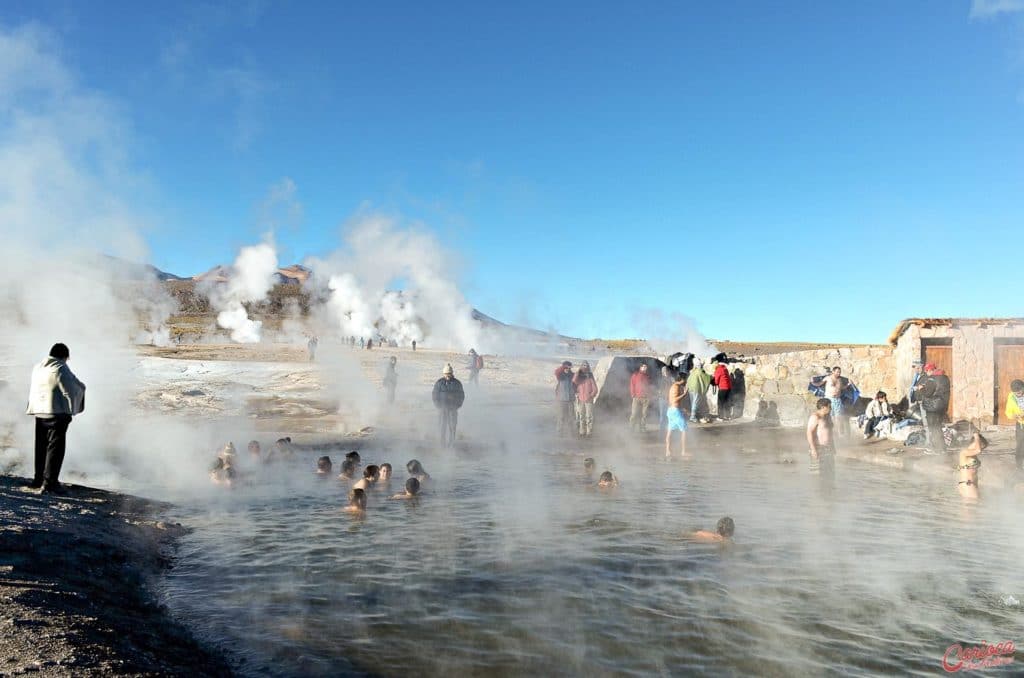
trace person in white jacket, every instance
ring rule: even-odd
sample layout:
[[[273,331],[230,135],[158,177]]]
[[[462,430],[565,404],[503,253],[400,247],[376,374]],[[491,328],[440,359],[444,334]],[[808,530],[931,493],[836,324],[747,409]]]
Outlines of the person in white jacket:
[[[30,487],[39,488],[45,493],[61,493],[59,476],[65,455],[67,430],[74,416],[84,411],[85,386],[66,365],[70,355],[68,347],[62,343],[56,343],[50,350],[49,357],[34,367],[32,372],[27,414],[35,417],[35,464],[33,480]]]
[[[877,425],[884,419],[892,416],[892,410],[890,405],[887,400],[887,394],[880,390],[869,404],[865,412],[865,418],[864,439],[866,440],[875,435]]]

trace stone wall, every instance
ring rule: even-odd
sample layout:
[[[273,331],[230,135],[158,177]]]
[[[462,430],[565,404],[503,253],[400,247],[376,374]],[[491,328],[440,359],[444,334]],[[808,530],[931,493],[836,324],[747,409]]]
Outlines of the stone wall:
[[[800,426],[805,424],[816,399],[806,388],[812,377],[825,373],[826,367],[841,366],[844,376],[851,379],[865,397],[869,397],[879,390],[885,390],[893,403],[905,395],[897,387],[894,350],[887,346],[857,346],[834,349],[820,349],[768,355],[757,357],[753,365],[740,365],[746,377],[746,398],[743,416],[752,418],[756,415],[759,399],[777,402],[781,424],[788,426]]]
[[[899,383],[906,387],[910,380],[912,360],[923,358],[921,346],[922,339],[951,338],[953,367],[951,379],[953,410],[953,420],[966,419],[988,424],[992,423],[995,410],[995,343],[1001,339],[1024,339],[1024,324],[966,324],[960,325],[922,326],[915,324],[910,325],[899,338],[895,352]]]

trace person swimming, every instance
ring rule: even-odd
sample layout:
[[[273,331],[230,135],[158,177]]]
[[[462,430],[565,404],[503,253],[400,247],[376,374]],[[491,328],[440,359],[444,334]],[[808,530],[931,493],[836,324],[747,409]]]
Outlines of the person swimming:
[[[211,468],[210,475],[211,482],[220,485],[231,486],[236,479],[237,475],[232,463],[232,459],[229,455],[228,457],[219,457]]]
[[[421,484],[425,481],[430,480],[430,475],[426,472],[421,463],[417,460],[413,459],[407,463],[407,470],[410,475],[418,480]]]
[[[691,539],[702,542],[715,543],[725,542],[731,540],[735,530],[735,525],[733,519],[727,516],[720,519],[717,524],[715,532],[704,530],[693,531],[688,535]]]
[[[361,457],[358,452],[354,450],[346,454],[346,460],[350,460],[354,462],[357,466],[361,465]]]
[[[342,463],[341,472],[338,478],[345,480],[351,480],[355,475],[357,468],[356,463],[351,459],[347,459]]]
[[[963,498],[979,499],[978,473],[981,463],[978,455],[988,447],[988,440],[979,432],[975,431],[972,436],[972,440],[968,447],[959,453],[959,462],[956,468],[959,472],[958,491]]]
[[[606,470],[607,471],[602,472],[597,483],[597,487],[602,488],[616,487],[620,483],[611,472]]]
[[[393,472],[392,465],[389,463],[384,463],[380,465],[380,470],[379,481],[383,482],[387,482],[391,479]]]
[[[418,496],[420,488],[420,484],[416,477],[410,477],[405,484],[405,492],[393,495],[390,499],[399,499],[403,500],[408,499],[412,499]]]
[[[584,459],[584,469],[587,474],[590,475],[594,472],[596,463],[594,459],[589,457]]]
[[[353,488],[349,494],[349,503],[343,510],[347,512],[358,513],[363,513],[366,509],[366,494],[364,490],[359,488]]]
[[[376,483],[379,479],[379,466],[370,464],[363,469],[363,477],[352,486],[352,487],[367,490],[371,484]]]
[[[259,464],[262,460],[262,453],[260,443],[256,440],[251,440],[248,444],[248,452],[251,460]]]
[[[329,456],[322,456],[317,459],[316,475],[326,476],[332,473],[332,469],[333,467],[332,462]]]

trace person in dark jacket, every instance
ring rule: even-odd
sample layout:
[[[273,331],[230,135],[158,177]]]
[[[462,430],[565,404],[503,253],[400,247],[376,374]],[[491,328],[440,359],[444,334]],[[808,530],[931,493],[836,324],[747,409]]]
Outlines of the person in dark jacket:
[[[469,351],[467,366],[469,373],[469,382],[476,385],[479,385],[479,373],[483,366],[483,362],[482,358],[472,347]]]
[[[937,452],[945,451],[946,447],[942,431],[942,426],[949,403],[951,386],[948,376],[933,363],[929,363],[924,366],[925,377],[916,387],[915,400],[921,403],[924,414],[927,444],[930,449]]]
[[[732,384],[730,400],[730,405],[731,415],[733,419],[739,419],[743,417],[745,405],[745,374],[741,368],[737,367],[732,371]]]
[[[558,435],[568,435],[573,427],[574,405],[576,399],[575,388],[573,384],[574,375],[571,362],[566,360],[555,370],[554,375],[556,379],[555,397],[556,403],[556,427]]]
[[[728,368],[724,362],[718,362],[712,378],[712,382],[717,388],[717,397],[718,415],[719,419],[726,420],[731,419],[730,407],[730,400],[732,385],[732,381]]]
[[[452,447],[455,442],[459,408],[463,405],[465,396],[462,383],[454,377],[454,372],[451,364],[446,364],[442,378],[435,382],[432,395],[432,400],[439,413],[440,420],[441,442],[443,446]]]

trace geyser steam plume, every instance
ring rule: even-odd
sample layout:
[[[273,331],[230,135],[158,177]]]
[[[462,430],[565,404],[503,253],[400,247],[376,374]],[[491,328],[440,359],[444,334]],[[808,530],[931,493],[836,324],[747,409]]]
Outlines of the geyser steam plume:
[[[236,259],[226,283],[216,284],[209,289],[209,298],[214,309],[218,311],[217,322],[220,327],[230,330],[232,340],[241,343],[258,343],[261,338],[262,321],[251,320],[243,304],[264,301],[274,285],[278,262],[276,251],[272,243],[268,241],[260,244],[243,248]]]
[[[472,309],[459,290],[454,280],[455,258],[442,247],[434,236],[420,226],[402,227],[395,219],[378,214],[364,213],[351,220],[346,238],[347,248],[323,260],[310,261],[314,276],[308,283],[313,289],[313,297],[326,300],[316,311],[326,315],[342,336],[371,337],[380,336],[406,345],[412,341],[436,347],[449,347],[464,350],[472,345],[481,350],[481,330],[472,317]]]

